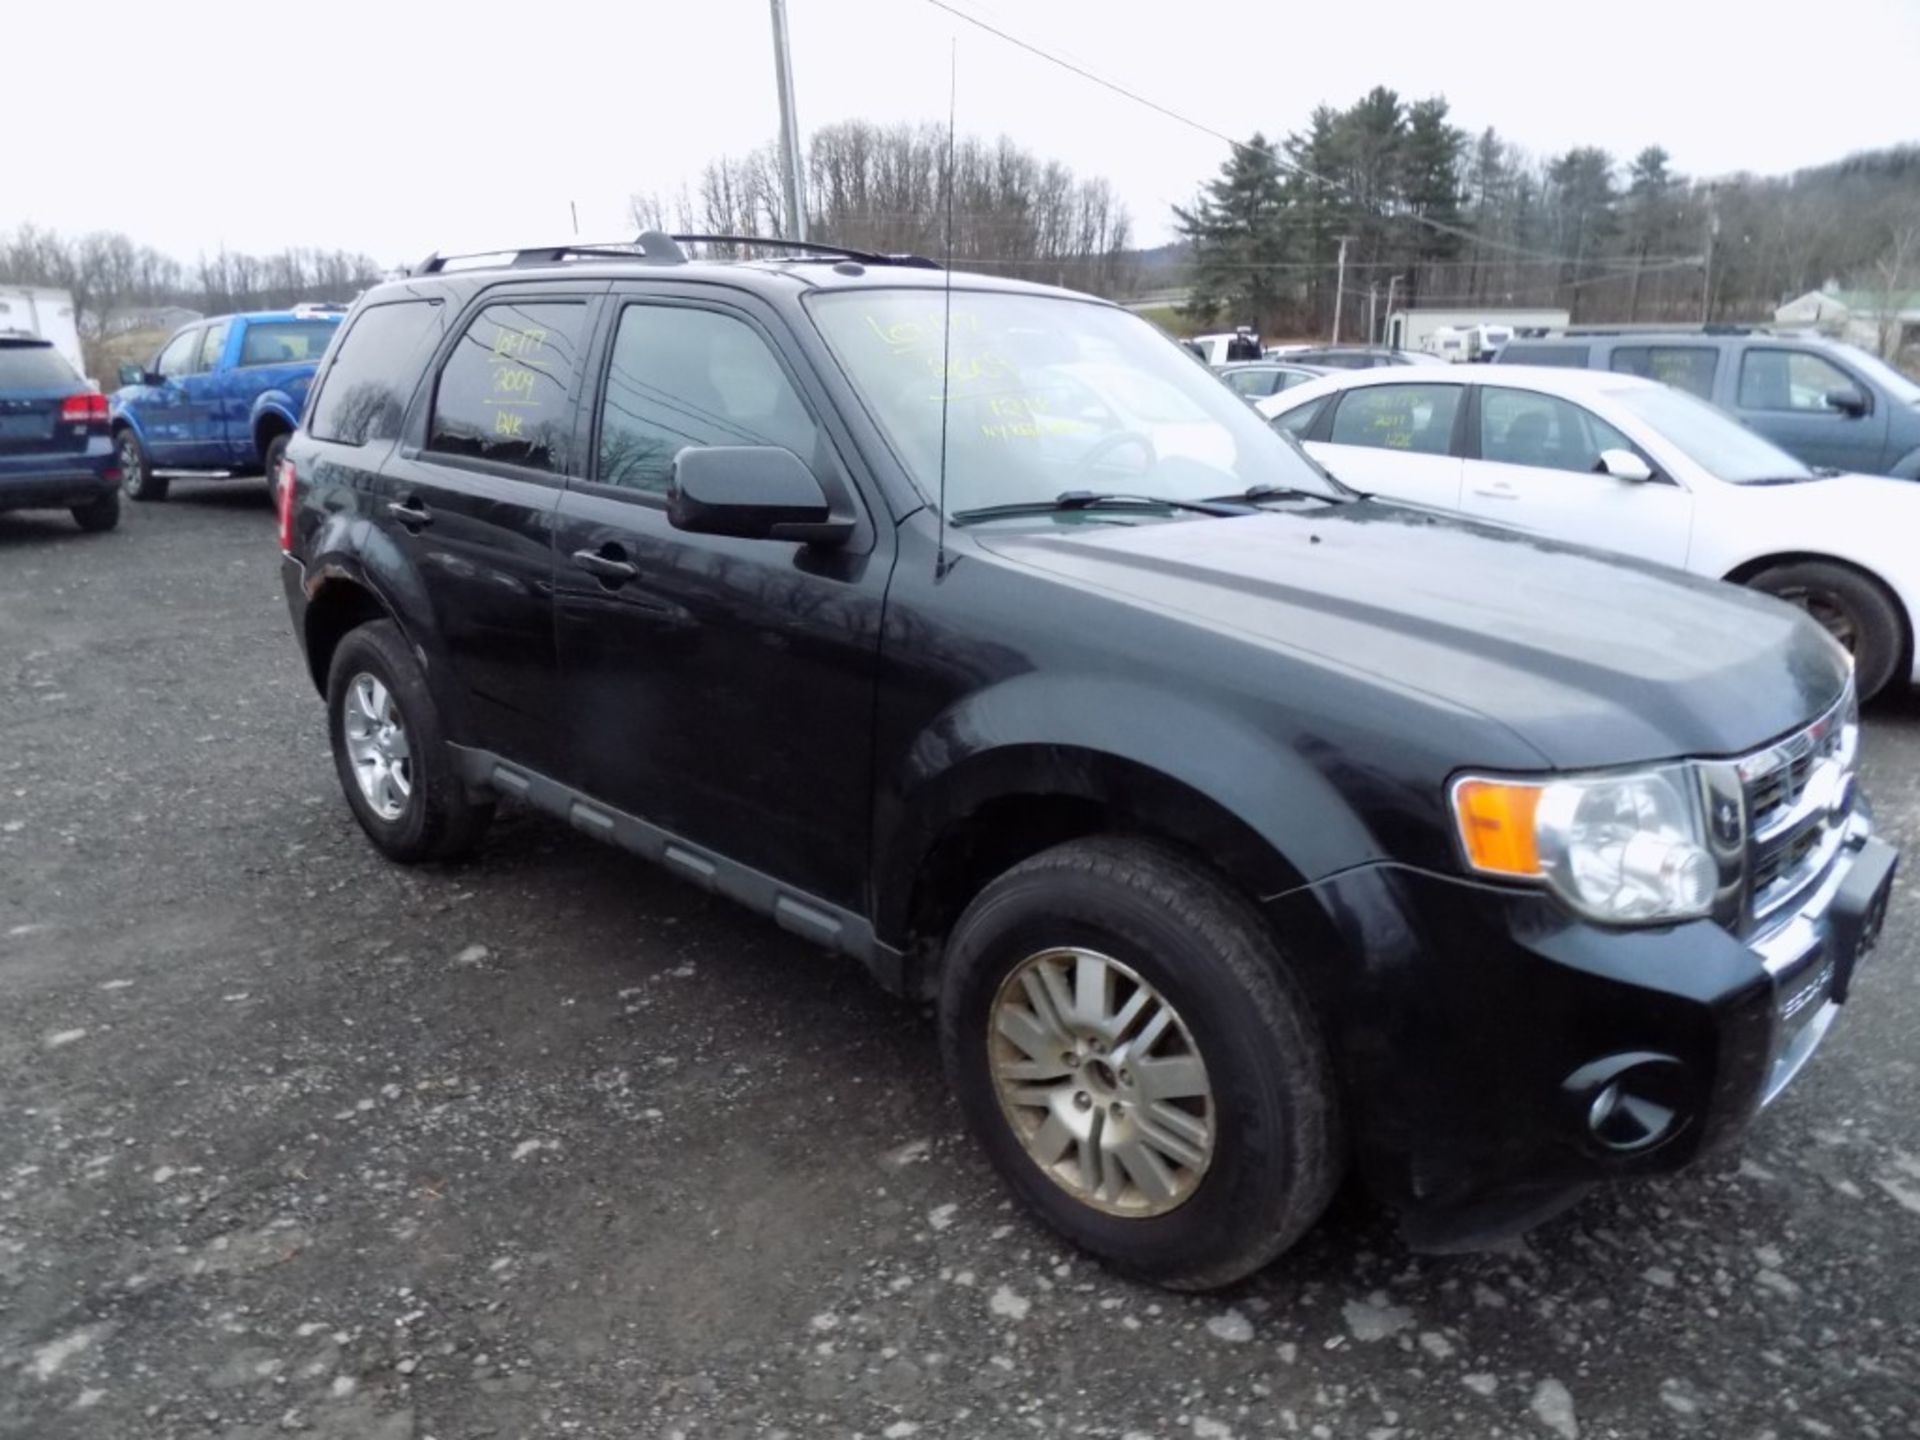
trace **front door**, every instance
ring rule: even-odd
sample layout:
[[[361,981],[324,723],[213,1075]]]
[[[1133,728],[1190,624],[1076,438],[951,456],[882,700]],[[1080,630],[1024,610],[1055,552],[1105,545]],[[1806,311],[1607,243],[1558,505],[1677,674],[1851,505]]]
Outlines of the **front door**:
[[[191,405],[185,385],[197,366],[205,328],[195,326],[171,338],[152,365],[153,382],[141,386],[124,400],[137,424],[151,461],[155,466],[183,465],[192,449]]]
[[[1888,417],[1871,390],[1839,365],[1811,351],[1755,345],[1740,356],[1734,412],[1739,419],[1810,466],[1877,474],[1882,467]],[[1864,413],[1854,416],[1827,403],[1832,391],[1855,389],[1869,406]]]
[[[1330,425],[1324,416],[1315,419],[1307,449],[1341,481],[1365,493],[1450,511],[1459,507],[1461,467],[1454,431],[1465,388],[1460,383],[1425,383],[1364,384],[1337,394]]]
[[[206,325],[191,371],[178,380],[184,435],[172,463],[195,468],[224,468],[231,462],[226,447],[226,426],[221,393],[223,378],[220,370],[232,326],[231,320],[220,320]]]
[[[1505,386],[1479,386],[1477,414],[1470,422],[1462,507],[1472,517],[1567,542],[1625,554],[1679,568],[1686,564],[1693,508],[1692,494],[1664,477],[1635,482],[1604,473],[1600,457],[1607,449],[1641,453],[1625,435],[1589,410],[1558,397]]]
[[[672,528],[664,506],[675,454],[685,446],[782,446],[803,458],[827,487],[849,487],[848,446],[822,419],[831,409],[783,356],[780,323],[743,296],[737,306],[664,287],[620,293],[595,367],[600,378],[591,469],[562,500],[556,535],[556,628],[572,746],[568,780],[597,798],[691,843],[844,907],[860,905],[868,855],[848,838],[867,834],[871,802],[871,739],[878,640],[890,548],[867,519],[843,548],[690,534]]]
[[[534,295],[493,291],[456,326],[457,336],[443,351],[423,419],[382,472],[378,519],[395,543],[409,553],[425,586],[455,691],[464,701],[455,739],[502,754],[518,763],[549,772],[562,762],[564,722],[552,627],[553,518],[573,456],[581,357],[591,330],[596,296],[544,287]],[[343,363],[357,339],[351,332],[343,343]]]

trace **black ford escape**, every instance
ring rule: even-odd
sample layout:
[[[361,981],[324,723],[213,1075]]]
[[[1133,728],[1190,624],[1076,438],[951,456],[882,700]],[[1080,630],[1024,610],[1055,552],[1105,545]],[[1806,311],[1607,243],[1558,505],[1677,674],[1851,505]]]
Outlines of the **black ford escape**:
[[[363,297],[334,345],[279,477],[286,590],[354,815],[397,861],[449,858],[476,841],[500,795],[535,805],[861,960],[890,989],[937,1000],[945,1062],[969,1122],[1010,1185],[1072,1240],[1132,1271],[1186,1288],[1225,1284],[1279,1254],[1316,1219],[1350,1163],[1400,1212],[1415,1244],[1456,1246],[1530,1223],[1598,1179],[1674,1169],[1742,1128],[1792,1077],[1824,1036],[1881,921],[1894,862],[1853,789],[1858,722],[1846,655],[1795,609],[1734,588],[1463,525],[1346,492],[1150,326],[1121,309],[1059,291],[818,246],[772,260],[695,260],[665,235],[625,248],[525,252],[480,266],[434,260]]]

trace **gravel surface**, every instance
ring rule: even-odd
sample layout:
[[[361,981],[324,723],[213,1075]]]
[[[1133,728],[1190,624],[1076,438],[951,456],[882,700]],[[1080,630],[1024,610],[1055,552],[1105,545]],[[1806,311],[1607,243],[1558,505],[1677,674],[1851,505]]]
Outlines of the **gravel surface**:
[[[1910,1437],[1920,1432],[1920,1074],[1915,1055],[1920,908],[1904,880],[1884,943],[1822,1053],[1735,1155],[1683,1178],[1604,1192],[1499,1253],[1443,1260],[1409,1255],[1380,1211],[1351,1194],[1297,1252],[1225,1296],[1183,1299],[1119,1281],[1060,1245],[1008,1203],[945,1096],[928,1016],[769,925],[530,814],[505,812],[475,864],[406,871],[376,859],[336,793],[319,706],[290,640],[263,486],[178,484],[166,507],[133,507],[117,534],[83,537],[62,516],[0,517],[0,1436],[406,1439],[413,1437],[1193,1437]],[[1866,777],[1886,832],[1920,841],[1920,700],[1904,699],[1869,714]]]

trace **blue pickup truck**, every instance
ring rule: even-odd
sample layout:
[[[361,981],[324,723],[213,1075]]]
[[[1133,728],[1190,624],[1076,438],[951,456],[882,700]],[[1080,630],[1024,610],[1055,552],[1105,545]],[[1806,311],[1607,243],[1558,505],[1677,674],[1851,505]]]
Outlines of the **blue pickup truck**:
[[[122,387],[111,396],[111,427],[125,494],[137,501],[161,501],[167,497],[170,479],[161,470],[271,475],[288,438],[298,424],[311,380],[345,313],[344,306],[301,306],[292,310],[228,315],[197,322],[172,335],[149,366],[125,366],[120,373]]]

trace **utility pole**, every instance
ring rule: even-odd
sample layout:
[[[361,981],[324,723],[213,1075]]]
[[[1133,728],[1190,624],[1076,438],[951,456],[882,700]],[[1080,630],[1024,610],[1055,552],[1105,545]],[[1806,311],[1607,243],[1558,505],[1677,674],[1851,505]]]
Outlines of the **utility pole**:
[[[1333,317],[1331,341],[1335,344],[1339,344],[1342,305],[1344,290],[1344,270],[1349,236],[1340,237],[1337,263],[1336,300]]]
[[[1702,326],[1711,323],[1712,275],[1715,242],[1719,229],[1714,187],[1710,184],[1706,189],[1708,213],[1707,232],[1705,242],[1703,273]]]
[[[1389,280],[1387,295],[1386,314],[1386,327],[1390,331],[1394,312],[1395,296],[1398,285],[1405,277],[1401,275],[1392,275]],[[1383,343],[1387,337],[1383,336]]]
[[[798,126],[795,107],[785,0],[770,0],[778,96],[781,115],[780,149],[785,205],[792,239],[803,241],[807,238]]]
[[[1377,344],[1377,309],[1378,289],[1377,282],[1370,281],[1368,289],[1369,310],[1368,315],[1368,341],[1369,345]]]

